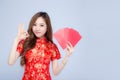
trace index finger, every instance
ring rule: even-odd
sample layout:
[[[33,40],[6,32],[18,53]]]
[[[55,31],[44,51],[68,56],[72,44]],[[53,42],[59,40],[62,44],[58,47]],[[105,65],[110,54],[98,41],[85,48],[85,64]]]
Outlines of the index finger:
[[[24,24],[19,24],[18,31],[19,34],[21,34],[25,32],[24,28]]]
[[[67,42],[70,47],[73,47],[72,43],[69,41]]]

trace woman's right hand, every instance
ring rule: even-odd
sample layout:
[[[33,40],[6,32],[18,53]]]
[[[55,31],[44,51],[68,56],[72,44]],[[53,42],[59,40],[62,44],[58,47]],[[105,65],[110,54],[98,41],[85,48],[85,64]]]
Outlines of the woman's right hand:
[[[18,41],[24,40],[25,39],[29,36],[27,32],[25,32],[24,28],[24,24],[19,24],[17,37],[16,37]]]

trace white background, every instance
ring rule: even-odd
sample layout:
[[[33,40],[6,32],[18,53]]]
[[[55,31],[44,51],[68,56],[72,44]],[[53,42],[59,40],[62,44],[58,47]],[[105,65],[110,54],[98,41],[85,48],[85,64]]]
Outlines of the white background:
[[[24,23],[25,25],[25,29],[27,30],[28,25],[31,18],[36,12],[43,11],[47,12],[50,16],[53,28],[53,32],[54,32],[61,28],[66,27],[70,27],[76,29],[82,36],[82,40],[75,46],[74,51],[74,52],[69,59],[69,60],[62,72],[57,76],[55,77],[52,72],[52,68],[50,68],[51,75],[53,79],[54,80],[120,80],[120,27],[120,1],[118,0],[0,0],[0,53],[0,80],[21,80],[23,73],[23,68],[19,64],[19,58],[15,65],[11,66],[10,67],[7,63],[8,57],[15,35],[16,36],[19,22],[20,23]],[[60,63],[63,58],[64,58],[65,54],[65,50],[62,50],[62,49],[59,45],[55,39],[54,40],[55,42],[58,46],[61,53],[62,57],[59,61]]]

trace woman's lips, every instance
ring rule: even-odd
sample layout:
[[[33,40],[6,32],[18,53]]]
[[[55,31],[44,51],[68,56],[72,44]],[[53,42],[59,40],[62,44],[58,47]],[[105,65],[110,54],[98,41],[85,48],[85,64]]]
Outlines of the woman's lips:
[[[35,34],[40,34],[42,32],[35,32]]]

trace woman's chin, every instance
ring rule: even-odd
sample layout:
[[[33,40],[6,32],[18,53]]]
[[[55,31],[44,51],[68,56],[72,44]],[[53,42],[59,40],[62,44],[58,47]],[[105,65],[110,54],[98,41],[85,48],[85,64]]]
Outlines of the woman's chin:
[[[44,36],[38,35],[35,36],[38,38],[42,38]]]

